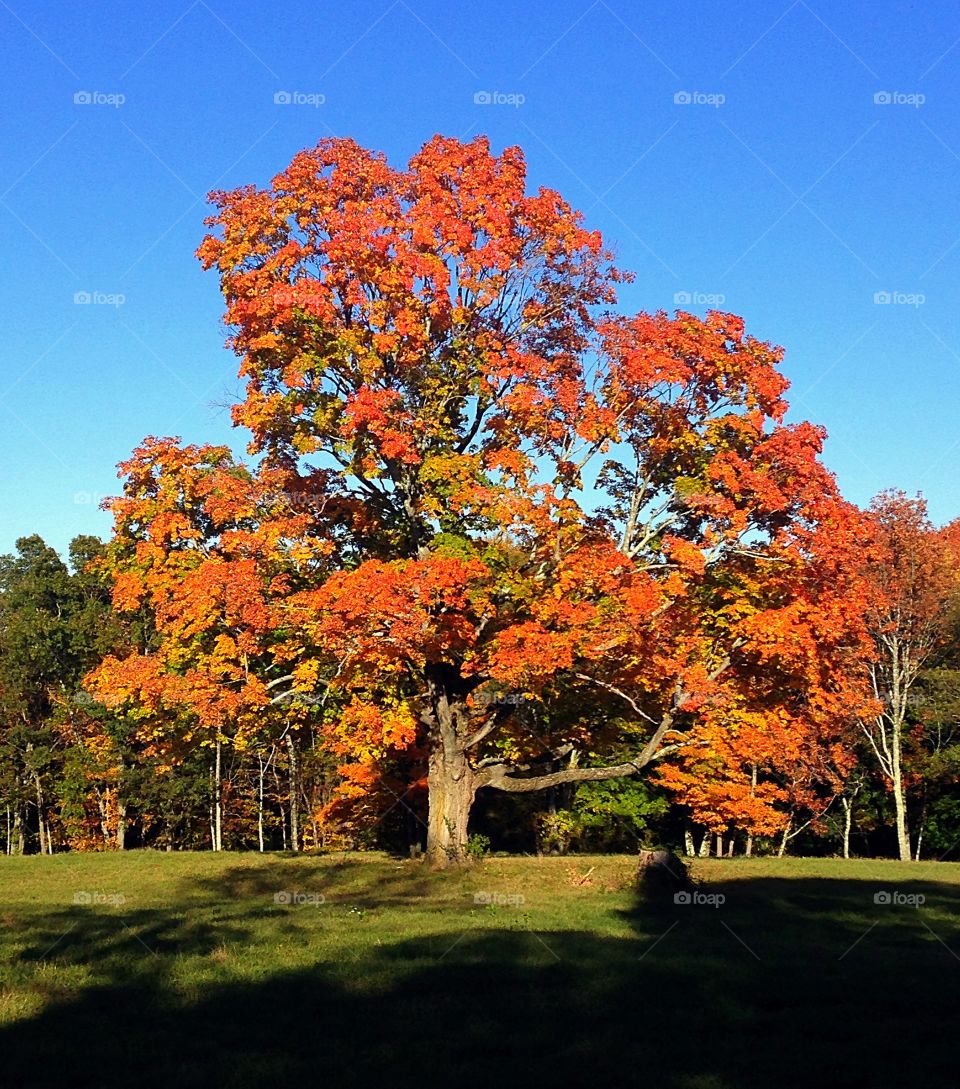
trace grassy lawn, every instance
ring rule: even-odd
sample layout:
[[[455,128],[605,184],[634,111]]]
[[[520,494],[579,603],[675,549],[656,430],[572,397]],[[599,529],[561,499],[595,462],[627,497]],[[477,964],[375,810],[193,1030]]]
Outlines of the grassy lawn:
[[[960,865],[758,859],[697,862],[701,904],[642,904],[629,888],[634,861],[627,857],[493,858],[464,872],[430,873],[421,864],[375,855],[311,857],[133,853],[0,859],[0,1086],[61,1089],[320,1085],[653,1086],[687,1089],[840,1085],[876,1089],[957,1085],[955,1018],[960,989]],[[897,899],[923,902],[875,903],[878,891]]]

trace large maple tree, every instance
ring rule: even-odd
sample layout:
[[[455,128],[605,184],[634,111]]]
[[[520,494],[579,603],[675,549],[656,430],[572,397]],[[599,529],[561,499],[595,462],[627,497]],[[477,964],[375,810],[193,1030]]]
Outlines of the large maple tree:
[[[819,458],[823,433],[807,423],[787,424],[781,349],[748,335],[740,318],[721,312],[620,315],[615,310],[619,272],[602,240],[556,192],[528,193],[522,151],[435,137],[401,170],[350,140],[332,138],[301,154],[266,187],[219,192],[199,256],[219,276],[246,393],[233,419],[251,432],[256,469],[212,465],[171,442],[147,448],[128,465],[127,496],[118,504],[118,595],[135,602],[152,578],[168,649],[149,663],[108,663],[107,670],[155,676],[217,722],[231,712],[243,716],[295,696],[322,703],[327,738],[345,760],[371,761],[390,749],[419,746],[427,756],[428,854],[438,863],[464,854],[472,800],[483,787],[515,792],[634,774],[654,762],[716,747],[716,730],[814,728],[833,697],[815,636],[842,643],[847,619],[809,570],[826,527],[846,510]],[[209,528],[182,510],[178,480],[196,480],[198,458],[209,464],[190,494],[229,517],[215,532],[217,552],[193,547],[185,565],[183,535],[200,540]],[[160,448],[166,484],[142,475]],[[773,646],[800,642],[807,656],[774,653]],[[173,507],[153,501],[165,487]],[[283,495],[282,511],[262,500]]]

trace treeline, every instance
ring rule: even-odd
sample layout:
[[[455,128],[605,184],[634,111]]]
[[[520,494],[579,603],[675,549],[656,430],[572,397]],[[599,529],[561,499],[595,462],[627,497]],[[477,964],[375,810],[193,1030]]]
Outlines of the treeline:
[[[166,722],[160,730],[151,710],[116,713],[83,685],[106,656],[149,651],[157,636],[148,611],[115,612],[105,546],[93,536],[76,537],[66,562],[37,535],[18,540],[15,555],[0,557],[0,848],[6,854],[149,848],[161,850],[328,850],[375,847],[417,853],[424,846],[427,812],[425,753],[415,748],[378,768],[344,763],[329,742],[324,701],[295,695],[276,704],[271,727],[257,738],[240,739],[228,730],[206,736],[187,720]],[[925,518],[923,503],[888,494],[874,505],[873,516],[889,533],[892,549],[874,575],[885,586],[901,629],[876,619],[876,656],[860,664],[879,701],[876,715],[846,735],[843,749],[801,799],[788,775],[779,775],[778,830],[758,832],[742,790],[771,776],[744,762],[741,782],[717,774],[709,758],[678,791],[679,766],[656,776],[564,785],[533,795],[482,794],[472,814],[470,851],[501,849],[526,852],[631,851],[642,843],[666,844],[699,856],[762,853],[884,855],[898,853],[898,796],[912,858],[957,858],[960,850],[960,632],[950,576],[954,554]]]

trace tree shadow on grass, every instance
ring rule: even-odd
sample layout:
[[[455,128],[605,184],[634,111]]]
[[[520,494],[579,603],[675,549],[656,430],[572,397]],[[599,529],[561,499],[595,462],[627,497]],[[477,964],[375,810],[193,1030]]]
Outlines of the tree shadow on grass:
[[[50,954],[45,945],[69,913],[40,914],[20,956],[26,965],[57,955],[59,963],[92,965],[92,986],[0,1031],[0,1084],[25,1089],[100,1089],[283,1086],[295,1084],[417,1086],[432,1082],[455,1085],[656,1086],[677,1089],[743,1089],[827,1085],[890,1089],[957,1085],[953,1021],[960,990],[960,925],[956,886],[915,881],[890,890],[862,880],[760,878],[710,884],[699,891],[721,901],[638,903],[627,915],[631,931],[623,938],[601,937],[586,930],[542,931],[531,911],[485,918],[462,932],[433,932],[367,949],[356,961],[274,972],[259,980],[214,980],[189,998],[175,986],[181,954],[211,954],[223,940],[238,942],[253,935],[261,897],[256,887],[221,926],[183,912],[128,912],[123,928],[105,914],[86,913]],[[922,904],[874,902],[882,891],[926,898]],[[140,940],[155,947],[132,975],[127,968]],[[385,897],[401,895],[387,884]]]

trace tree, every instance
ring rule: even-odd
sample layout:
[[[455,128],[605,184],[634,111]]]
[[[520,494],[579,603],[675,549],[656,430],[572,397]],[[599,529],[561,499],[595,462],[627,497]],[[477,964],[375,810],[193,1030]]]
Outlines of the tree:
[[[915,687],[925,665],[933,665],[933,656],[942,648],[948,635],[960,585],[958,566],[950,532],[937,532],[928,519],[924,499],[907,497],[903,492],[889,491],[876,496],[868,511],[873,526],[873,540],[866,571],[870,584],[867,618],[875,649],[868,668],[877,712],[863,721],[862,728],[876,762],[888,784],[894,800],[897,843],[900,860],[909,861],[912,856],[908,822],[907,787],[904,764],[904,745]]]
[[[61,834],[56,787],[72,740],[64,724],[77,709],[73,701],[82,677],[106,649],[115,645],[120,631],[110,615],[108,587],[86,572],[85,567],[103,545],[96,538],[79,536],[70,543],[70,567],[37,535],[18,539],[15,555],[0,557],[0,767],[0,788],[7,819],[7,850],[27,850],[34,836],[40,853],[52,853]]]
[[[753,713],[748,679],[803,580],[780,579],[780,598],[765,601],[760,588],[780,565],[803,572],[807,534],[839,507],[834,481],[818,461],[823,432],[807,424],[786,425],[781,350],[747,335],[741,320],[729,314],[612,314],[619,273],[598,235],[550,189],[527,195],[523,154],[514,147],[495,157],[482,137],[467,144],[436,136],[401,171],[349,140],[327,140],[300,155],[266,188],[219,192],[199,257],[219,274],[247,393],[233,418],[251,431],[257,471],[221,467],[246,489],[298,497],[299,522],[263,509],[242,535],[211,527],[213,551],[267,539],[274,554],[313,541],[324,561],[275,587],[258,569],[248,592],[265,610],[255,620],[236,608],[226,633],[220,595],[212,625],[206,598],[212,543],[193,515],[208,517],[213,493],[185,514],[180,498],[196,476],[197,452],[165,444],[166,484],[145,482],[150,446],[128,465],[127,498],[119,501],[120,594],[139,598],[156,570],[163,586],[154,602],[169,621],[161,654],[108,667],[117,675],[196,705],[191,689],[207,691],[218,722],[228,697],[234,717],[294,697],[323,704],[326,742],[360,764],[419,745],[427,755],[428,855],[436,862],[463,856],[472,801],[481,788],[520,792],[631,775],[698,740],[697,723]],[[166,493],[172,505],[161,511],[136,506]],[[192,674],[199,637],[204,663]],[[229,697],[208,685],[215,673]]]

